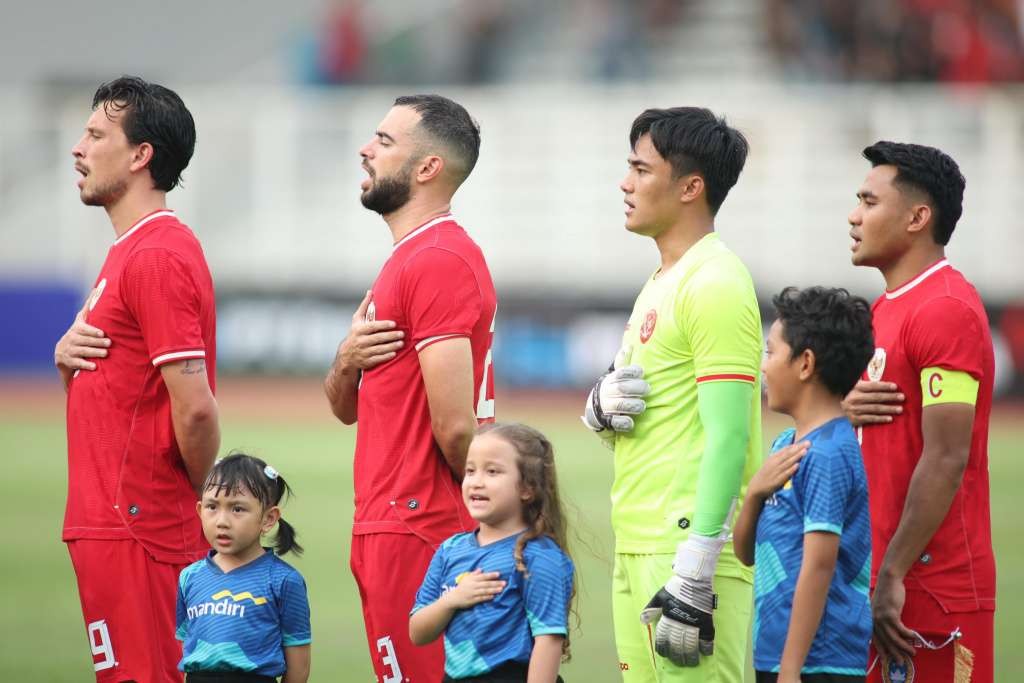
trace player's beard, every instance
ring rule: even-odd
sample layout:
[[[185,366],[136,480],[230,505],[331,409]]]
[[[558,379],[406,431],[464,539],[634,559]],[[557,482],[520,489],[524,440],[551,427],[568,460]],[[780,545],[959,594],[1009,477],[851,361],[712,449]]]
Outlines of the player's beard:
[[[80,193],[81,202],[88,206],[100,206],[105,207],[114,204],[124,196],[127,190],[127,181],[123,180],[116,180],[99,185],[94,188],[83,187]]]
[[[370,189],[361,194],[361,202],[366,209],[373,211],[383,216],[394,212],[403,207],[410,200],[412,184],[412,173],[415,162],[411,160],[405,166],[392,176],[378,178],[374,178]]]

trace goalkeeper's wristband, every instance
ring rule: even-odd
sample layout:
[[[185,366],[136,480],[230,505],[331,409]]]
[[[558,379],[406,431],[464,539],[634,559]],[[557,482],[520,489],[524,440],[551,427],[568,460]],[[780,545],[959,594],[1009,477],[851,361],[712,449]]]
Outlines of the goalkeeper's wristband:
[[[691,533],[687,540],[678,544],[673,567],[676,574],[683,578],[710,580],[714,574],[719,556],[726,542],[724,538],[702,536]]]
[[[606,417],[601,407],[600,392],[601,385],[607,374],[600,377],[592,390],[590,395],[591,409],[600,428],[594,429],[591,427],[595,432],[601,432],[610,427]]]

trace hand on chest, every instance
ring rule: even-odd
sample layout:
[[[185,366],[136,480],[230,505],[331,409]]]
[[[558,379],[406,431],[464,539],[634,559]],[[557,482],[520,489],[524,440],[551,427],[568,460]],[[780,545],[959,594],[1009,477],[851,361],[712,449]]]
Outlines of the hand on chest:
[[[498,595],[491,601],[495,606],[510,601],[518,601],[521,590],[521,582],[523,578],[520,572],[516,570],[512,550],[509,546],[502,553],[492,552],[480,553],[461,558],[448,568],[442,588],[443,592],[454,589],[459,583],[476,570],[480,570],[485,573],[496,572],[500,575],[495,579],[504,582],[504,587]]]
[[[112,342],[108,359],[115,357],[120,349],[138,347],[144,350],[142,333],[134,315],[121,296],[118,274],[101,277],[87,299],[88,304],[85,320],[88,324],[99,329]]]
[[[365,318],[365,322],[384,321],[394,321],[398,329],[408,331],[407,317],[401,305],[400,300],[394,287],[377,282],[374,286],[372,299],[368,306]]]

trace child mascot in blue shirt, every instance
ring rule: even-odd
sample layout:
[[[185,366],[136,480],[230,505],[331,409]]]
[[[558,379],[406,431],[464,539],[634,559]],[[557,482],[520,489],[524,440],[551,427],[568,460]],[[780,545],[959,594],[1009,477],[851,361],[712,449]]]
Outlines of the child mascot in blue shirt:
[[[869,303],[842,290],[814,287],[803,290],[788,288],[772,299],[778,315],[769,332],[762,366],[769,409],[791,416],[795,425],[776,438],[769,456],[750,482],[734,534],[734,547],[738,558],[747,565],[755,564],[754,666],[758,683],[851,683],[865,681],[871,622],[869,598],[871,543],[867,482],[856,433],[840,404],[859,379],[874,351]]]
[[[566,551],[566,524],[558,492],[552,446],[539,431],[520,424],[493,424],[483,426],[469,447],[462,486],[462,495],[470,514],[480,525],[476,531],[456,535],[446,540],[434,554],[410,615],[410,638],[416,644],[427,644],[444,633],[446,680],[498,683],[528,680],[551,683],[562,680],[557,674],[561,662],[568,658],[568,617],[574,593],[574,566]]]
[[[272,683],[282,676],[282,683],[305,683],[309,677],[311,636],[309,607],[305,582],[296,570],[277,556],[289,552],[302,553],[293,528],[281,518],[279,504],[290,488],[276,470],[257,458],[237,452],[218,461],[209,473],[197,506],[205,535],[212,548],[207,557],[185,568],[180,575],[177,602],[177,638],[183,642],[183,657],[178,668],[186,673],[186,683]],[[277,525],[275,548],[262,548],[261,537]]]

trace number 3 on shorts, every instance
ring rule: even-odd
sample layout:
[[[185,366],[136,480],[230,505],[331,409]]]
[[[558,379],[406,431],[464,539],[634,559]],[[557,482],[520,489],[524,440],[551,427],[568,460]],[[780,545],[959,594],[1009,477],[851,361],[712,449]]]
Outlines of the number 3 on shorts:
[[[488,398],[488,388],[492,365],[492,351],[489,347],[485,358],[481,384],[478,393],[478,402],[476,410],[476,416],[478,420],[492,419],[495,415],[494,397]],[[490,333],[493,344],[493,335],[495,328],[496,314],[496,310],[490,326]]]
[[[117,665],[108,629],[104,619],[89,623],[87,626],[87,631],[92,654],[94,658],[94,669],[96,672],[112,668]],[[95,662],[95,658],[102,656],[101,660]]]
[[[377,646],[378,652],[382,654],[382,665],[390,671],[383,673],[383,683],[400,683],[403,679],[402,674],[394,649],[390,636],[385,636],[377,640]]]

